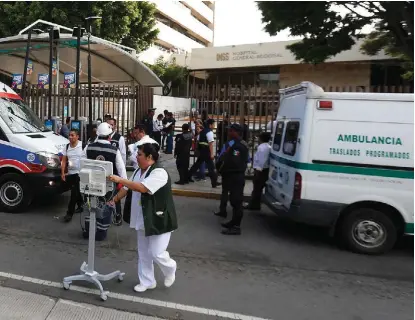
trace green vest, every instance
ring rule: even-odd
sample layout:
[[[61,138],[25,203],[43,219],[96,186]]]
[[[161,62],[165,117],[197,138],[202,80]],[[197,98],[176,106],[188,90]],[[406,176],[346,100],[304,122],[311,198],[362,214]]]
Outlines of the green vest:
[[[146,193],[141,193],[141,199],[145,232],[145,236],[159,235],[178,229],[177,218],[173,198],[171,187],[171,179],[168,174],[168,182],[153,195]],[[149,177],[150,172],[157,168],[163,168],[156,163],[150,167],[145,177]],[[163,214],[155,214],[161,212]]]

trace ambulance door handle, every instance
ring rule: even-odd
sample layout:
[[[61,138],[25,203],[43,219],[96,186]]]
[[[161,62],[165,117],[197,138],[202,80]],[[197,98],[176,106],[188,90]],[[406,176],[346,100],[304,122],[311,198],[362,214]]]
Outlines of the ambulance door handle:
[[[285,199],[285,196],[282,192],[280,195],[282,199]]]

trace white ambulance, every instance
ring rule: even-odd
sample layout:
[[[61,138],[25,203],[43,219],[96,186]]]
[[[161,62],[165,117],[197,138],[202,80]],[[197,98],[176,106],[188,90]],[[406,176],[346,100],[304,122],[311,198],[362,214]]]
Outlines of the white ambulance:
[[[386,93],[342,93],[326,92],[318,86],[307,81],[296,86],[280,90],[280,106],[275,124],[270,162],[270,176],[267,184],[264,198],[267,205],[280,215],[296,221],[314,225],[329,227],[335,236],[352,251],[369,254],[381,254],[391,249],[402,234],[414,234],[414,94]]]
[[[60,164],[61,152],[69,141],[65,138],[45,128],[43,123],[29,107],[24,104],[20,96],[15,93],[10,87],[0,82],[0,209],[9,212],[17,212],[25,210],[30,204],[34,197],[60,193],[64,191],[60,176]]]

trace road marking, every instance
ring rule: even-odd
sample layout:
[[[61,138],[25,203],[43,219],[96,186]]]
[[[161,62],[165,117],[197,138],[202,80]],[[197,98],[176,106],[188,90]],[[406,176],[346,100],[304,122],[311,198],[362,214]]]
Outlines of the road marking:
[[[212,309],[203,308],[189,305],[180,304],[158,300],[123,294],[108,292],[108,296],[117,299],[144,304],[160,307],[162,307],[189,312],[214,316],[230,319],[249,320],[270,320],[263,318],[228,312]],[[60,288],[64,288],[62,283],[44,280],[5,272],[0,272],[0,277],[18,280],[51,287]],[[71,285],[70,290],[90,294],[94,294],[98,295],[101,293],[96,289],[91,289],[79,286]]]

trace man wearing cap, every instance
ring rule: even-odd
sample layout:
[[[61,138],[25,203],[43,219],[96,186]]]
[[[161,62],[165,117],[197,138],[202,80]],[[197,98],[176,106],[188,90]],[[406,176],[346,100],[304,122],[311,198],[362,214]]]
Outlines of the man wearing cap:
[[[146,132],[152,139],[153,137],[153,133],[154,127],[153,129],[154,124],[154,120],[155,108],[149,108],[148,111],[147,115],[143,118],[143,122],[142,122],[146,127]]]
[[[112,118],[106,121],[111,126],[112,130],[112,132],[110,136],[110,140],[111,144],[117,148],[120,152],[122,156],[123,161],[125,166],[126,162],[126,145],[124,137],[116,131],[116,118]]]
[[[209,119],[206,121],[207,127],[203,129],[199,135],[198,145],[199,151],[199,156],[196,161],[190,169],[188,173],[188,182],[194,182],[192,177],[197,171],[203,162],[206,163],[211,181],[212,188],[215,188],[219,185],[217,181],[217,174],[215,170],[214,159],[214,150],[213,146],[214,142],[214,136],[212,131],[214,123],[214,119]]]
[[[125,165],[120,152],[117,147],[111,144],[111,135],[113,131],[112,127],[108,123],[104,122],[99,125],[97,129],[97,140],[86,147],[83,152],[83,158],[94,160],[108,161],[113,163],[113,173],[127,180]],[[115,224],[119,226],[122,222],[121,208],[121,204],[117,204],[116,207],[117,214]]]
[[[222,234],[229,235],[240,235],[241,231],[240,227],[243,215],[243,195],[245,183],[245,173],[247,166],[249,155],[249,149],[247,143],[241,139],[243,128],[241,125],[234,123],[228,129],[228,137],[229,141],[226,143],[219,156],[217,166],[222,178],[222,191],[220,209],[221,210],[214,215],[226,218],[227,216],[226,210],[228,195],[233,208],[233,212],[231,220],[221,224],[226,229],[222,230]]]

